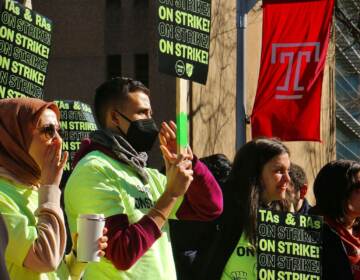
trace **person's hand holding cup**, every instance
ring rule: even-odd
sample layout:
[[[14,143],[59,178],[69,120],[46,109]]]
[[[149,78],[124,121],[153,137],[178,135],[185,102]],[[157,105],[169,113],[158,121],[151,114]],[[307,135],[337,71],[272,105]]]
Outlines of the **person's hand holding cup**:
[[[105,255],[104,249],[106,249],[107,245],[107,238],[105,235],[108,229],[104,228],[105,224],[105,219],[103,214],[81,214],[78,216],[77,223],[78,236],[77,241],[77,260],[80,262],[99,262],[101,257]]]

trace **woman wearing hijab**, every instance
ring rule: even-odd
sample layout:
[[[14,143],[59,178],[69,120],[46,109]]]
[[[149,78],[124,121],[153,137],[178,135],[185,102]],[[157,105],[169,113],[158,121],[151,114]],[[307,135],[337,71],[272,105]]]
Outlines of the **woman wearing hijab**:
[[[29,280],[36,279],[67,279],[68,269],[63,265],[55,272],[62,260],[66,242],[66,234],[63,213],[60,207],[60,193],[59,185],[68,154],[61,152],[62,140],[59,134],[60,127],[59,122],[60,112],[55,104],[32,98],[0,100],[0,211],[6,223],[9,239],[5,255],[7,269],[11,279],[20,280],[25,279]],[[69,266],[71,274],[80,274],[83,265],[80,270],[75,266]],[[70,264],[75,263],[73,257],[67,259]],[[100,244],[102,249],[107,244]]]
[[[331,279],[356,280],[360,279],[360,164],[354,161],[346,160],[338,160],[326,164],[320,171],[314,181],[314,192],[317,203],[315,207],[311,209],[311,213],[324,215],[323,244],[322,262],[323,272],[323,279]]]

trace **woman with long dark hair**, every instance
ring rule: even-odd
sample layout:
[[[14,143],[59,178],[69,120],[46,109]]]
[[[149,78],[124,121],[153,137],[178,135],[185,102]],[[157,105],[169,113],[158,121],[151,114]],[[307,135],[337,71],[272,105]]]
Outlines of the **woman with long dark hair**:
[[[288,148],[282,143],[275,139],[260,138],[249,142],[239,149],[235,157],[231,173],[224,189],[224,212],[221,218],[221,225],[217,236],[211,246],[212,247],[207,257],[200,261],[200,279],[256,279],[256,234],[257,216],[258,210],[262,207],[272,209],[276,206],[283,210],[286,204],[281,202],[285,200],[287,186],[290,180],[289,175],[290,161]]]
[[[319,172],[314,182],[314,192],[317,204],[310,212],[324,216],[323,245],[322,261],[323,273],[323,279],[331,279],[356,280],[360,279],[360,178],[360,163],[348,160],[338,160],[326,164]]]

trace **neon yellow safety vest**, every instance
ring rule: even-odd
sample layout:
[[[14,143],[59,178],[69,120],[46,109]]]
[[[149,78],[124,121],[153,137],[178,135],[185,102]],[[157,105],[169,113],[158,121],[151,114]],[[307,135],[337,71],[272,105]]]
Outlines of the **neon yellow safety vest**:
[[[229,259],[226,265],[222,275],[221,280],[256,280],[257,274],[257,260],[255,247],[245,238],[245,234],[243,233],[237,245]]]
[[[130,223],[136,223],[148,212],[164,191],[166,186],[166,177],[154,169],[146,168],[149,178],[149,183],[145,186],[138,175],[131,167],[112,158],[99,151],[93,151],[87,155],[78,163],[68,181],[65,190],[65,208],[71,232],[76,232],[76,220],[79,214],[94,213],[103,214],[107,217],[119,214],[127,214]],[[89,263],[84,273],[83,280],[126,280],[135,279],[158,280],[175,280],[176,276],[169,231],[169,226],[167,222],[162,229],[162,235],[131,268],[125,271],[119,270],[104,256],[99,263]],[[180,198],[173,210],[172,219],[182,201]],[[148,188],[148,192],[140,191]]]
[[[57,271],[45,273],[34,272],[22,265],[32,245],[38,237],[38,233],[36,228],[37,218],[34,214],[38,206],[38,191],[13,182],[4,178],[0,178],[0,212],[4,219],[8,231],[9,241],[5,253],[6,266],[9,273],[10,279],[42,280],[57,280],[70,279],[68,270],[63,261]]]

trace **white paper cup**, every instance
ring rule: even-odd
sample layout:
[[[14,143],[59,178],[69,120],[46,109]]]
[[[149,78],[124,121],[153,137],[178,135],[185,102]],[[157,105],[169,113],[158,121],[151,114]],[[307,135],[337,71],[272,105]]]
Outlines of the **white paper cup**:
[[[77,229],[78,233],[77,250],[77,260],[81,262],[99,262],[100,258],[98,255],[99,250],[98,245],[98,240],[102,235],[105,224],[105,219],[103,214],[80,214],[77,219]]]

